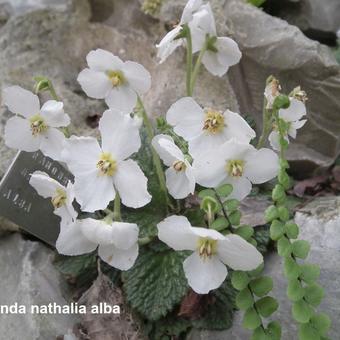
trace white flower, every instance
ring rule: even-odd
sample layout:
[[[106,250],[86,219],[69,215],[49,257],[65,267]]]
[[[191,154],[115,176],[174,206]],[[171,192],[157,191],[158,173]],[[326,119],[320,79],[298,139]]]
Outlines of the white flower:
[[[289,126],[288,130],[288,134],[284,138],[289,142],[289,136],[295,139],[297,134],[297,130],[304,126],[307,121],[306,119],[299,120],[306,114],[306,107],[304,103],[299,100],[294,98],[290,98],[290,106],[286,109],[280,109],[278,114],[280,118],[286,122]],[[268,138],[271,145],[274,150],[280,150],[279,135],[278,131],[276,126],[270,134]]]
[[[227,183],[231,184],[233,188],[230,198],[241,200],[247,196],[250,192],[253,184],[260,184],[270,180],[277,175],[279,168],[279,159],[275,152],[270,149],[264,148],[258,150],[249,144],[240,143],[233,139],[226,142],[218,148],[212,150],[194,159],[193,166],[197,183],[203,186],[214,188],[222,184]]]
[[[228,70],[230,66],[237,64],[240,60],[242,55],[239,49],[237,43],[233,39],[226,37],[217,37],[216,41],[213,45],[213,49],[209,49],[203,54],[202,62],[208,71],[212,74],[220,77],[224,75]]]
[[[180,22],[177,26],[167,33],[160,43],[156,45],[158,51],[157,56],[160,60],[160,63],[162,63],[174,52],[176,48],[185,44],[185,38],[178,38],[178,36],[181,32],[183,28],[183,25],[188,24],[191,32],[192,40],[192,52],[195,53],[199,51],[202,47],[207,33],[204,29],[210,27],[209,22],[211,19],[210,12],[207,11],[206,5],[202,5],[202,0],[189,0],[184,8]],[[214,27],[214,21],[212,24]]]
[[[229,110],[227,110],[223,113],[219,111],[207,108],[203,109],[190,97],[184,97],[173,104],[167,112],[167,120],[170,125],[174,126],[174,131],[179,135],[189,142],[189,153],[195,158],[201,153],[206,151],[215,149],[224,142],[234,137],[241,142],[247,143],[256,136],[255,132],[240,115]]]
[[[141,143],[138,128],[133,119],[128,116],[107,110],[104,113],[99,123],[99,128],[101,135],[101,147],[95,138],[89,137],[78,137],[72,136],[68,141],[63,152],[63,157],[69,168],[75,177],[75,184],[74,188],[77,201],[80,203],[82,210],[90,212],[97,210],[106,208],[110,201],[115,198],[115,189],[120,194],[123,204],[129,207],[138,208],[147,204],[152,199],[147,190],[147,179],[138,165],[134,160],[125,160],[140,149]]]
[[[30,178],[29,183],[37,192],[41,196],[45,198],[51,198],[51,202],[54,208],[54,212],[57,216],[61,217],[62,224],[66,224],[70,223],[76,219],[77,214],[72,204],[75,197],[74,193],[73,184],[69,180],[67,187],[62,186],[59,182],[53,179],[47,174],[43,172],[39,171],[35,171]]]
[[[152,145],[163,161],[165,165],[169,167],[165,173],[166,179],[166,183],[169,193],[176,199],[182,199],[188,196],[190,193],[193,194],[195,189],[195,179],[192,167],[179,148],[175,144],[172,138],[167,135],[162,134],[154,137],[152,143]]]
[[[115,222],[108,224],[104,221],[88,218],[81,220],[77,220],[73,223],[63,227],[59,235],[56,245],[57,250],[61,254],[72,256],[92,252],[99,246],[98,253],[101,259],[110,265],[121,270],[127,270],[132,267],[138,255],[138,236],[139,230],[136,224],[120,222]]]
[[[141,65],[135,62],[129,61],[124,62],[118,57],[107,51],[101,49],[97,49],[89,52],[86,58],[89,67],[82,70],[78,76],[78,81],[85,92],[89,97],[100,99],[104,99],[108,106],[129,113],[132,111],[136,104],[137,100],[137,96],[142,94],[148,91],[151,85],[151,77],[149,72]]]
[[[5,142],[7,146],[24,151],[31,152],[36,151],[40,149],[44,154],[56,160],[60,160],[60,155],[65,138],[64,134],[56,128],[68,126],[71,120],[68,115],[64,113],[63,107],[63,103],[53,100],[46,101],[40,109],[40,104],[38,96],[18,86],[11,86],[3,90],[3,101],[10,111],[17,115],[9,119],[5,128]]]
[[[256,248],[237,235],[230,234],[225,236],[215,230],[195,227],[192,227],[186,217],[182,216],[170,216],[157,225],[158,231],[158,238],[176,251],[190,250],[194,252],[183,262],[184,272],[189,284],[194,291],[199,294],[206,294],[210,291],[219,287],[225,279],[228,273],[226,265],[235,270],[240,270],[247,271],[255,269],[263,262],[263,257]]]

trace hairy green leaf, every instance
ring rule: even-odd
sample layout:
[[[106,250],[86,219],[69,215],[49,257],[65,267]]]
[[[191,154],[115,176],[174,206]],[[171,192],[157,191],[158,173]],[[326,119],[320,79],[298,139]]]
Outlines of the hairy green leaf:
[[[276,311],[278,307],[278,303],[277,300],[272,297],[268,296],[266,296],[256,301],[255,305],[257,310],[261,316],[266,317],[268,317]]]
[[[300,278],[307,283],[312,283],[319,278],[320,274],[320,269],[318,265],[312,264],[304,264],[300,266],[301,271]]]
[[[296,302],[295,302],[292,307],[292,314],[295,320],[300,323],[305,323],[309,322],[310,319],[313,314],[313,310],[308,303],[303,300],[301,300]]]
[[[282,332],[280,323],[276,321],[271,321],[267,326],[267,334],[270,335],[270,340],[280,340],[281,338],[281,334]]]
[[[219,186],[216,190],[216,191],[219,196],[226,197],[230,195],[232,193],[233,189],[232,185],[228,184],[226,184]]]
[[[254,300],[252,295],[249,289],[247,288],[245,288],[236,295],[236,306],[241,310],[245,310],[252,306],[254,304]]]
[[[267,276],[263,276],[255,279],[250,282],[250,287],[254,294],[259,297],[265,296],[267,294],[272,290],[273,286],[273,281],[271,277]]]
[[[299,333],[298,331],[299,336],[299,340],[320,340],[320,336],[317,330],[309,323],[306,323],[299,325]]]
[[[284,263],[284,273],[286,277],[290,280],[295,279],[299,276],[301,272],[300,265],[296,263],[296,262],[293,258],[289,257],[286,257]]]
[[[250,308],[245,312],[242,324],[244,328],[251,330],[253,330],[257,328],[261,325],[261,319],[254,308]]]
[[[310,322],[318,331],[322,336],[326,336],[331,324],[331,320],[330,320],[329,316],[324,313],[319,313],[321,314],[314,314],[311,318]]]
[[[298,301],[302,299],[305,293],[305,289],[302,286],[299,280],[295,279],[293,279],[288,282],[287,293],[287,295],[291,301]]]
[[[235,271],[232,273],[231,282],[234,288],[240,291],[246,288],[250,280],[250,279],[247,273],[242,271]]]
[[[297,240],[292,243],[292,251],[295,256],[299,258],[305,259],[308,255],[310,249],[310,245],[308,241],[302,240]]]
[[[312,306],[317,307],[321,302],[324,296],[324,289],[319,285],[315,283],[308,285],[305,289],[305,293],[304,297],[308,303],[310,303]]]

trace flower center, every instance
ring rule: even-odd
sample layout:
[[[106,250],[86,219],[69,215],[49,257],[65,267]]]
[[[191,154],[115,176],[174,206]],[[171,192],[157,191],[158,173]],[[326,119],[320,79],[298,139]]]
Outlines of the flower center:
[[[215,240],[208,238],[200,237],[198,241],[198,245],[197,249],[199,253],[200,257],[201,257],[204,259],[210,258],[212,255],[216,254],[217,250],[217,240]]]
[[[65,204],[67,199],[67,197],[66,193],[63,189],[57,188],[55,194],[56,195],[52,197],[51,201],[54,207],[55,208],[59,208]]]
[[[244,167],[244,161],[242,160],[232,160],[228,161],[226,166],[226,170],[230,177],[231,176],[236,177],[240,177],[243,175]]]
[[[118,87],[124,84],[126,80],[125,79],[123,72],[119,71],[110,70],[106,72],[106,73],[113,86],[114,87]]]
[[[204,122],[203,129],[213,134],[214,134],[218,133],[222,131],[225,125],[224,122],[224,116],[220,113],[222,112],[211,110],[210,109],[206,111],[205,116]]]
[[[97,164],[97,168],[100,170],[100,174],[102,175],[106,175],[110,176],[114,175],[117,169],[117,163],[112,157],[110,153],[102,153],[100,158]]]
[[[176,170],[175,171],[179,172],[184,171],[186,170],[186,166],[184,162],[179,160],[177,160],[173,163],[172,167]]]
[[[36,114],[30,118],[30,126],[33,137],[44,132],[48,129],[48,127],[45,122],[43,118],[40,114]]]

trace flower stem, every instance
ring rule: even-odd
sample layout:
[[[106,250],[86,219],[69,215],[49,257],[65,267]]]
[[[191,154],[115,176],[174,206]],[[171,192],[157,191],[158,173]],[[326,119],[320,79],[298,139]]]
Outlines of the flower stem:
[[[193,67],[192,58],[192,40],[191,33],[189,28],[188,26],[187,31],[188,29],[186,38],[187,44],[187,52],[186,59],[187,57],[186,64],[186,86],[187,96],[192,96],[192,89],[191,85],[192,77],[192,71]]]
[[[190,93],[192,94],[200,68],[204,54],[207,50],[207,46],[208,38],[206,38],[205,42],[198,56],[192,73],[191,80],[190,89]]]
[[[114,207],[113,216],[115,221],[120,222],[121,220],[121,201],[120,196],[118,192],[116,192],[116,195],[114,201]]]
[[[138,97],[138,103],[141,109],[144,124],[147,132],[147,136],[149,144],[151,149],[153,162],[157,175],[159,182],[161,191],[163,192],[165,200],[165,202],[169,203],[166,185],[165,178],[160,159],[158,155],[152,146],[152,140],[154,136],[154,133],[152,125],[150,120],[147,114],[144,106],[142,101],[140,97]]]
[[[49,84],[48,89],[50,93],[52,98],[57,101],[59,101],[59,98],[51,81],[49,81]]]
[[[148,244],[154,240],[154,237],[148,236],[147,237],[143,237],[138,239],[138,244],[141,246],[147,245]]]
[[[273,113],[271,109],[268,109],[266,108],[267,102],[265,98],[263,106],[262,123],[262,132],[260,137],[258,141],[257,148],[258,149],[262,148],[264,146],[265,142],[268,137],[271,130],[271,126],[272,118]]]

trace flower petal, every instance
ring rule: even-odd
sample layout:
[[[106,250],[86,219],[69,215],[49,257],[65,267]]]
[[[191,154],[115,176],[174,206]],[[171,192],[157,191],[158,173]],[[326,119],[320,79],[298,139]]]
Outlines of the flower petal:
[[[61,160],[62,156],[61,155],[65,141],[66,140],[65,136],[62,132],[55,128],[48,128],[47,132],[43,134],[42,135],[40,144],[40,148],[43,154],[53,159],[58,161]]]
[[[189,286],[198,294],[208,294],[212,290],[218,288],[224,281],[228,273],[226,266],[215,256],[213,256],[204,260],[199,256],[197,252],[195,252],[191,255],[184,261],[183,266],[186,278],[187,278]]]
[[[173,215],[164,219],[164,220],[157,224],[158,232],[158,238],[170,247],[177,251],[188,250],[195,250],[198,245],[198,238],[193,231],[190,223],[186,217]]]
[[[25,151],[30,152],[37,151],[40,146],[40,140],[41,140],[40,136],[33,136],[30,126],[30,122],[26,119],[19,117],[11,117],[7,122],[5,128],[5,143],[8,147]]]
[[[184,161],[184,156],[182,152],[177,146],[169,135],[161,134],[156,136],[155,136],[152,141],[152,145],[166,166],[172,166],[175,161],[178,160]]]
[[[193,14],[196,11],[202,6],[202,0],[189,0],[185,6],[183,10],[180,22],[181,24],[185,24],[190,22],[192,20]]]
[[[279,139],[280,141],[279,132],[275,130],[274,130],[269,134],[268,139],[272,148],[277,151],[281,150],[280,149],[280,144]],[[287,138],[286,138],[287,140],[289,139]]]
[[[100,258],[111,266],[120,270],[127,270],[131,268],[134,264],[138,256],[138,243],[136,243],[128,249],[120,249],[112,245],[100,245],[98,250],[98,254]]]
[[[233,186],[233,190],[231,194],[227,197],[231,199],[236,199],[240,201],[250,194],[252,187],[252,185],[250,181],[245,177],[233,177],[229,176],[225,183],[229,183]]]
[[[290,98],[290,106],[286,109],[281,109],[279,110],[279,114],[280,118],[284,119],[285,121],[290,122],[296,121],[300,119],[305,115],[306,115],[306,107],[304,103],[294,98]]]
[[[175,28],[168,32],[156,47],[158,49],[157,54],[157,59],[158,57],[160,59],[160,63],[162,63],[175,51],[177,47],[181,46],[183,43],[183,39],[175,39],[182,29],[182,27],[178,25]]]
[[[102,220],[98,220],[91,218],[81,219],[80,226],[82,232],[86,237],[87,239],[91,240],[97,244],[106,245],[112,245],[113,243],[113,227]]]
[[[53,127],[64,127],[69,125],[70,123],[70,117],[66,114],[65,113],[63,107],[63,103],[58,101],[52,100],[48,100],[50,101],[45,102],[42,107],[41,109],[41,113],[44,118],[45,119],[48,126]]]
[[[187,176],[186,171],[179,171],[181,172],[176,171],[172,166],[165,171],[166,181],[166,185],[171,196],[175,198],[176,199],[182,199],[186,197],[191,193],[193,193],[195,185],[195,181],[194,183],[194,187],[192,187],[192,181]]]
[[[202,108],[190,97],[183,97],[173,104],[171,106],[168,111],[166,115],[167,120],[170,125],[175,126],[174,131],[185,139],[190,140],[200,135],[202,132],[204,116],[204,112]]]
[[[75,196],[80,205],[82,210],[88,212],[93,212],[97,210],[105,209],[108,205],[115,197],[115,190],[113,186],[113,179],[111,176],[103,175],[99,175],[97,168],[96,170],[86,173],[82,173],[75,177],[75,183],[74,187],[75,191]]]
[[[57,181],[52,178],[46,173],[39,171],[35,171],[31,176],[29,182],[30,185],[36,190],[39,195],[45,198],[49,198],[54,196],[56,192],[57,189],[60,189],[66,191],[66,188],[63,186]]]
[[[140,95],[143,94],[149,90],[151,86],[151,76],[149,72],[145,67],[138,63],[130,61],[125,61],[123,69],[124,75],[127,79],[131,88],[135,91]]]
[[[198,157],[194,158],[193,165],[192,165],[194,172],[195,178],[197,183],[205,187],[213,188],[224,182],[227,177],[226,162],[224,158],[219,149],[215,149],[205,153],[200,154]]]
[[[114,184],[121,197],[123,204],[129,207],[134,208],[138,208],[143,206],[147,204],[151,201],[151,196],[147,190],[147,179],[137,163],[132,160],[126,160],[118,163],[118,167],[117,172],[114,176]]]
[[[101,134],[102,144],[102,148],[104,152],[110,152],[115,160],[124,160],[132,154],[138,151],[141,145],[141,141],[139,133],[139,130],[134,121],[129,115],[122,114],[118,112],[114,112],[110,110],[106,110],[99,122],[99,129]]]
[[[56,248],[58,253],[70,256],[80,255],[94,251],[97,248],[98,244],[90,240],[82,233],[81,226],[81,221],[77,220],[76,222],[65,226],[61,226],[60,233],[56,242]]]
[[[292,122],[291,123],[289,127],[288,133],[289,135],[290,136],[295,139],[297,134],[297,129],[299,129],[304,126],[307,121],[305,118],[304,120],[300,120]]]
[[[97,99],[104,99],[110,92],[112,88],[112,84],[106,74],[102,72],[92,70],[88,68],[86,68],[80,72],[78,76],[77,80],[80,84],[83,90],[89,97]]]
[[[216,27],[214,15],[212,10],[211,7],[210,3],[207,3],[201,6],[200,6],[199,10],[193,14],[193,18],[192,21],[193,25],[194,25],[200,28],[205,34],[209,34],[211,37],[216,36]]]
[[[4,89],[2,93],[4,103],[8,108],[13,113],[21,115],[28,118],[29,117],[39,113],[40,109],[40,105],[38,96],[29,91],[24,89],[19,86],[12,86]]]
[[[227,109],[224,113],[224,117],[226,125],[224,129],[224,134],[227,140],[233,138],[240,142],[245,143],[249,143],[251,139],[256,138],[256,133],[249,125],[243,117],[237,113],[233,112]]]
[[[113,55],[111,52],[101,49],[97,49],[89,52],[86,58],[89,68],[95,71],[100,71],[104,72],[110,70],[120,70],[122,69],[124,64],[122,60],[118,57]]]
[[[124,112],[132,112],[137,102],[137,95],[135,91],[130,87],[126,85],[116,87],[109,91],[105,98],[105,102],[110,108],[120,110]]]
[[[138,242],[138,238],[139,230],[137,224],[133,223],[116,222],[113,222],[112,225],[113,232],[112,230],[113,243],[117,248],[126,250],[130,248],[136,243]]]
[[[244,168],[244,175],[254,184],[260,184],[268,181],[272,179],[277,176],[279,169],[279,159],[276,153],[270,149],[266,148],[261,149],[247,155],[246,162]]]
[[[230,234],[225,236],[225,240],[218,241],[217,252],[219,257],[223,262],[234,270],[240,270],[247,271],[256,269],[263,261],[263,257],[259,251],[252,245],[239,236]]]
[[[62,154],[62,160],[67,163],[70,170],[76,177],[83,174],[85,175],[89,173],[97,170],[97,166],[96,166],[102,152],[97,140],[92,137],[80,137],[72,136],[66,140]]]

